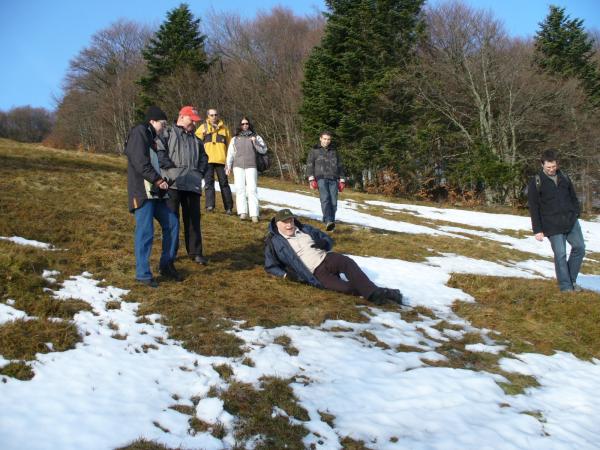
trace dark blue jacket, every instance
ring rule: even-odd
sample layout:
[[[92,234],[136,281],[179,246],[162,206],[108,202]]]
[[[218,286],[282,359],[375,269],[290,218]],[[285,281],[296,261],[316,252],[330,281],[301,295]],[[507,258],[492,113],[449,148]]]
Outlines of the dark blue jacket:
[[[538,174],[540,182],[540,186],[536,186],[535,176],[530,180],[528,188],[528,203],[532,224],[533,234],[543,232],[545,236],[550,236],[563,233],[568,233],[573,227],[579,215],[580,211],[579,202],[572,183],[568,177],[559,170],[557,172],[558,185],[542,171]]]
[[[274,219],[272,219],[269,225],[269,229],[268,234],[265,240],[265,269],[268,273],[280,277],[284,277],[287,273],[287,278],[309,284],[319,288],[324,288],[321,284],[300,259],[285,238],[279,233]],[[297,228],[301,231],[308,234],[314,239],[325,239],[327,242],[326,251],[330,251],[333,246],[333,240],[324,232],[309,225],[301,224],[296,218],[294,221]]]

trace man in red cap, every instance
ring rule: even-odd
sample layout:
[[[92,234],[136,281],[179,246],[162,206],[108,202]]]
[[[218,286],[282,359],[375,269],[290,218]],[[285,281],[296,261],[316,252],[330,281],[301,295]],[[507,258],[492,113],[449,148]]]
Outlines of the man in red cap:
[[[186,250],[189,257],[195,262],[204,265],[208,263],[203,253],[202,238],[200,223],[200,201],[202,190],[202,181],[207,168],[208,159],[202,143],[194,134],[197,124],[201,119],[196,109],[191,106],[184,106],[179,112],[176,123],[167,127],[161,137],[157,139],[158,152],[161,165],[161,174],[171,182],[167,206],[179,216],[179,209],[181,205]],[[162,274],[180,281],[181,277],[177,272]]]

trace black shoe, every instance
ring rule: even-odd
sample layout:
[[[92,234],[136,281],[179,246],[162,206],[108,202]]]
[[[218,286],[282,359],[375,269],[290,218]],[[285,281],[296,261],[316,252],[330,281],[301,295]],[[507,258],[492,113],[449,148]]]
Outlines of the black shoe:
[[[206,207],[206,211],[210,213],[210,212],[214,212],[214,209],[216,208],[212,207]]]
[[[191,259],[195,262],[201,265],[207,265],[208,263],[208,259],[200,255],[195,255],[197,256],[191,256]]]
[[[154,278],[150,278],[152,279],[146,279],[140,280],[138,279],[136,280],[138,283],[148,287],[155,288],[157,288],[159,284],[158,283]]]
[[[225,212],[226,215],[232,215],[232,209],[227,209]]]
[[[375,304],[379,306],[383,305],[387,303],[387,298],[388,294],[384,288],[377,287],[368,298],[368,300]]]
[[[175,268],[174,264],[171,263],[165,267],[161,268],[159,272],[163,276],[167,278],[170,278],[178,282],[180,282],[184,279]]]
[[[402,300],[403,300],[403,296],[401,292],[397,289],[394,289],[384,288],[385,292],[386,290],[387,299],[391,302],[395,303],[399,305],[403,305]]]
[[[326,231],[334,231],[335,229],[335,222],[328,222],[326,225]]]

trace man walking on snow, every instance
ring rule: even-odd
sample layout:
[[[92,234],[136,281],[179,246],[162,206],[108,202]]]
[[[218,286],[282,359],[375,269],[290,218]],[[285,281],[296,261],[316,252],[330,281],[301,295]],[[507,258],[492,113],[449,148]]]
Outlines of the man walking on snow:
[[[558,158],[555,150],[545,150],[541,157],[541,171],[531,179],[528,186],[528,204],[531,217],[533,233],[538,241],[542,241],[546,236],[551,244],[554,255],[555,270],[558,283],[561,291],[581,291],[576,282],[585,253],[585,245],[580,225],[578,219],[580,211],[579,203],[573,185],[568,176],[558,169]],[[567,241],[572,248],[567,260],[566,245]]]

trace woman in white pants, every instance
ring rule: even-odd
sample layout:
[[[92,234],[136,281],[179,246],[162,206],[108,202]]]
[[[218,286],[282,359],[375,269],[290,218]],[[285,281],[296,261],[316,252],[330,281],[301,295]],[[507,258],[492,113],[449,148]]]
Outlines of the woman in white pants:
[[[226,174],[228,175],[233,171],[236,194],[236,208],[241,220],[246,220],[249,215],[253,223],[258,222],[259,214],[259,205],[257,191],[257,183],[258,173],[256,163],[256,152],[263,154],[267,153],[267,147],[263,139],[255,133],[252,125],[246,116],[240,120],[235,136],[231,140],[228,148],[226,162]]]

